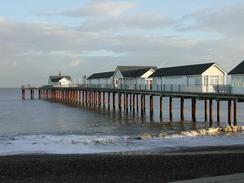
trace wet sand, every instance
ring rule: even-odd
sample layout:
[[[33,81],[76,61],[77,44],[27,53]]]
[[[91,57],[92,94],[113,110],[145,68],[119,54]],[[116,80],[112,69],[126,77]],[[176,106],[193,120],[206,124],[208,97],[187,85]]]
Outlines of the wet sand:
[[[209,147],[185,149],[177,151],[167,152],[156,151],[146,152],[134,152],[105,154],[83,155],[26,155],[4,156],[0,157],[0,182],[34,182],[87,182],[91,183],[102,182],[131,182],[135,183],[140,182],[165,182],[183,180],[204,177],[224,175],[244,172],[244,146],[229,146],[227,147]]]

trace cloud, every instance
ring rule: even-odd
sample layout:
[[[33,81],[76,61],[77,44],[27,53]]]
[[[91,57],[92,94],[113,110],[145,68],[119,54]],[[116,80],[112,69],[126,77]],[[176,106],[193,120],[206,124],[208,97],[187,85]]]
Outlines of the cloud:
[[[99,16],[109,16],[116,17],[120,15],[126,11],[131,9],[135,7],[136,5],[135,3],[127,2],[114,2],[110,0],[91,0],[85,5],[83,7],[70,10],[67,10],[61,13],[61,15],[65,16],[76,17],[94,17],[99,18]]]
[[[114,31],[116,30],[121,32],[122,31],[135,30],[139,30],[143,31],[159,29],[167,27],[173,24],[174,20],[168,18],[156,13],[135,13],[131,14],[123,15],[117,17],[113,17],[101,19],[91,20],[89,19],[85,21],[78,27],[80,30],[97,31]]]
[[[82,25],[78,27],[71,27],[60,24],[56,24],[36,22],[20,22],[14,21],[0,17],[0,56],[1,60],[0,75],[0,86],[16,86],[27,83],[41,84],[47,80],[48,75],[54,74],[60,71],[65,74],[70,74],[76,78],[78,78],[83,74],[89,75],[94,72],[106,71],[110,71],[117,65],[145,65],[168,66],[207,62],[217,62],[222,65],[225,69],[229,70],[235,65],[243,59],[244,45],[244,39],[237,39],[243,36],[241,33],[243,29],[240,21],[244,16],[241,11],[242,7],[234,7],[237,9],[232,10],[228,7],[209,12],[195,14],[184,18],[180,24],[182,28],[189,19],[194,19],[190,27],[181,32],[179,27],[177,34],[173,36],[163,36],[154,32],[170,28],[176,24],[174,20],[157,13],[147,12],[125,12],[136,6],[124,6],[119,8],[116,3],[123,3],[121,2],[103,1],[93,0],[83,7],[84,10],[81,17],[85,16]],[[205,32],[217,32],[225,36],[217,39],[199,39],[183,35],[198,30]],[[113,13],[106,13],[107,3],[115,3],[117,10]],[[91,8],[96,5],[102,10],[97,12]],[[105,7],[101,7],[101,2],[106,2]]]
[[[243,32],[244,26],[243,22],[244,14],[244,3],[240,3],[235,5],[222,7],[214,10],[203,10],[195,12],[187,16],[179,22],[178,23],[175,27],[177,30],[186,31],[197,30],[209,32],[214,32],[226,37],[227,38],[244,38]],[[192,24],[188,25],[187,24],[187,23],[190,19],[191,23]]]

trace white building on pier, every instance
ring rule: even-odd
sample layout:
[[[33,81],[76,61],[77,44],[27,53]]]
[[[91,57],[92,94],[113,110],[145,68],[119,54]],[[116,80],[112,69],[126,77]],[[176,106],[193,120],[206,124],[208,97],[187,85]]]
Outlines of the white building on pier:
[[[50,85],[52,85],[56,87],[67,87],[71,85],[72,84],[72,80],[71,76],[65,76],[60,73],[58,75],[54,76],[49,76],[48,83]]]
[[[157,67],[153,66],[117,66],[113,76],[113,84],[115,87],[133,89],[137,89],[141,88],[150,87],[152,83],[152,78],[149,78],[150,75],[156,71]]]
[[[178,90],[184,91],[207,92],[214,92],[223,88],[226,83],[226,78],[227,74],[225,70],[221,68],[218,64],[214,63],[205,63],[203,64],[189,65],[172,67],[162,68],[159,69],[150,76],[153,80],[153,89],[167,90],[174,91],[180,91]]]

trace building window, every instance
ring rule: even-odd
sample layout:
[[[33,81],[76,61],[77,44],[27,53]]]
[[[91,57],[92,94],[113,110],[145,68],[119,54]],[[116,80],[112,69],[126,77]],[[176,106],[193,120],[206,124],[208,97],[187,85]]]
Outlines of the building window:
[[[219,84],[219,76],[211,76],[210,79],[210,84],[215,85]]]
[[[208,76],[204,76],[204,85],[208,85],[209,84],[208,79],[209,79]]]

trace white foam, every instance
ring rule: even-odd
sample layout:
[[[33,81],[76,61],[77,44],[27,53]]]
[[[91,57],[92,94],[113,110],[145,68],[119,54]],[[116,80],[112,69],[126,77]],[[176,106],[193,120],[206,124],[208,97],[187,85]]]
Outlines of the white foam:
[[[238,134],[226,136],[227,135],[217,136],[195,136],[171,135],[161,138],[157,137],[150,139],[139,140],[133,137],[125,136],[93,136],[71,135],[47,135],[30,135],[18,136],[9,138],[5,137],[0,137],[0,155],[27,154],[39,153],[54,154],[84,154],[99,153],[114,152],[133,151],[137,151],[155,149],[159,148],[166,151],[173,148],[178,149],[182,147],[214,146],[233,145],[244,144],[244,135]]]

